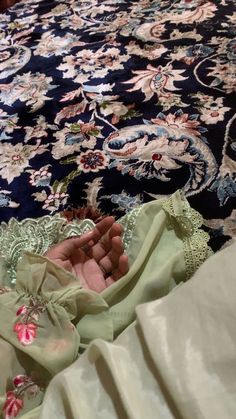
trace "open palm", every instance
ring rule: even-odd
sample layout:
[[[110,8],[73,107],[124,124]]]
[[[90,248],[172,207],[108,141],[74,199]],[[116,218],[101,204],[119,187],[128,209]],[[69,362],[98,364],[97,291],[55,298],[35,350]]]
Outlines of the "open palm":
[[[106,217],[101,221],[88,233],[83,234],[79,237],[75,237],[65,240],[52,248],[44,255],[54,262],[71,272],[80,279],[82,286],[98,292],[100,292],[115,281],[120,278],[128,272],[128,257],[124,253],[124,246],[121,238],[122,232],[122,226],[116,223],[113,217]]]

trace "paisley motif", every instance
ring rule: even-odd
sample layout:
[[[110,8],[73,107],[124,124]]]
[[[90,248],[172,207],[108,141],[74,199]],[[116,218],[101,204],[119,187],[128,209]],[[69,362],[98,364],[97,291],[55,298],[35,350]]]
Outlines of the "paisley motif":
[[[11,47],[7,46],[0,46],[0,80],[6,78],[22,69],[30,60],[31,56],[31,52],[30,48],[27,47],[22,45],[12,45]]]
[[[172,177],[176,177],[176,170],[180,170],[184,164],[189,166],[189,178],[186,183],[182,186],[186,195],[193,195],[198,193],[209,185],[217,172],[217,165],[213,154],[210,149],[202,139],[183,128],[175,126],[166,126],[160,122],[158,125],[136,125],[122,129],[110,135],[104,143],[104,149],[110,155],[111,159],[110,167],[117,167],[123,174],[127,173],[139,180],[156,178],[165,182],[170,182]]]

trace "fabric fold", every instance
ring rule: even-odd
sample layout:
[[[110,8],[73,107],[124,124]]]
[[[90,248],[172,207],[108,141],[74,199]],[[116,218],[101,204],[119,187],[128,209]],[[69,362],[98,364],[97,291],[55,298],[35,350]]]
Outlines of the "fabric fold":
[[[127,418],[136,419],[157,417],[161,419],[234,419],[236,406],[235,359],[236,348],[235,325],[235,303],[236,287],[235,276],[236,264],[235,260],[236,243],[209,258],[196,273],[190,281],[178,287],[168,295],[155,301],[141,305],[137,309],[137,323],[128,327],[112,344],[98,339],[93,341],[86,352],[70,367],[55,377],[50,384],[46,393],[39,418],[44,419],[57,414],[60,419],[70,417],[74,419],[80,418],[93,419],[96,411],[96,418],[120,419]]]

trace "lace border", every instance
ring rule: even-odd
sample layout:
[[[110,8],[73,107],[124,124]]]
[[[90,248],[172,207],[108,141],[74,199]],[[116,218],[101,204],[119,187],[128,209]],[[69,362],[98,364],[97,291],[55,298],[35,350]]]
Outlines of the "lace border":
[[[143,207],[144,206],[140,206],[132,210],[127,214],[121,218],[120,218],[118,222],[123,226],[124,230],[123,236],[123,240],[124,246],[126,251],[128,251],[133,235],[133,234],[135,227],[137,218],[141,211]]]
[[[203,218],[196,210],[192,209],[184,195],[181,191],[178,191],[166,200],[165,201],[162,206],[164,211],[168,213],[171,218],[176,221],[181,232],[183,242],[186,271],[186,276],[188,280],[201,265],[213,252],[208,245],[209,235],[200,228],[203,223]]]
[[[29,219],[29,218],[19,221],[13,218],[7,223],[0,223],[0,240],[1,246],[0,253],[0,257],[3,261],[5,270],[8,276],[7,280],[9,284],[14,285],[16,280],[16,270],[17,264],[21,257],[24,251],[28,251],[42,255],[52,246],[60,241],[73,236],[82,234],[93,228],[94,224],[91,220],[85,220],[69,223],[58,214],[51,216],[45,216],[38,219]]]

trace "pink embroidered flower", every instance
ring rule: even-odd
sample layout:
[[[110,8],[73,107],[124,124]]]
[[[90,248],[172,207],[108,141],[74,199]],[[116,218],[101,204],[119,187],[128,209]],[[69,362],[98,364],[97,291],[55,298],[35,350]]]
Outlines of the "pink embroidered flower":
[[[36,336],[37,325],[36,325],[33,323],[24,324],[19,322],[15,324],[14,328],[14,332],[18,333],[17,334],[18,339],[23,345],[27,345],[31,344],[34,340]]]
[[[30,345],[34,340],[36,336],[36,332],[38,327],[35,323],[35,321],[38,321],[39,317],[46,309],[45,303],[34,298],[30,296],[29,305],[23,305],[19,307],[16,313],[17,316],[20,316],[20,320],[15,325],[13,330],[17,333],[18,340],[24,345]]]
[[[16,315],[19,316],[22,314],[25,314],[27,310],[26,306],[24,305],[22,306],[17,310]]]
[[[25,384],[26,381],[28,381],[28,377],[24,375],[17,375],[13,380],[14,387],[16,388],[21,386]]]
[[[23,408],[24,404],[23,400],[16,397],[14,393],[15,392],[10,391],[8,392],[7,393],[7,398],[5,403],[3,407],[3,410],[5,414],[4,417],[6,419],[10,419],[16,417],[21,409]]]

